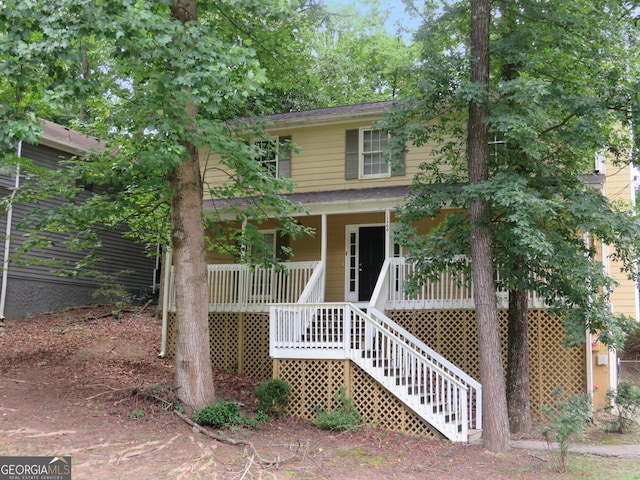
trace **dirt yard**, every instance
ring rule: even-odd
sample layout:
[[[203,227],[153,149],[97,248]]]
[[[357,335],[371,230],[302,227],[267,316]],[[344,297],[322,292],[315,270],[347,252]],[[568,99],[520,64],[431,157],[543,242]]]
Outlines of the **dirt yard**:
[[[250,442],[255,448],[214,440],[193,429],[162,404],[149,399],[150,385],[170,383],[173,375],[173,361],[158,358],[162,325],[147,311],[135,310],[115,319],[109,307],[93,307],[41,315],[25,320],[7,320],[0,344],[0,455],[71,455],[73,479],[325,479],[329,480],[400,479],[541,479],[558,477],[543,452],[513,451],[503,455],[492,455],[479,446],[461,445],[393,434],[364,426],[354,431],[341,433],[319,430],[308,422],[289,418],[274,420],[255,430],[244,428],[213,432],[228,438]],[[254,381],[216,371],[215,382],[219,398],[241,402],[245,416],[255,416]]]

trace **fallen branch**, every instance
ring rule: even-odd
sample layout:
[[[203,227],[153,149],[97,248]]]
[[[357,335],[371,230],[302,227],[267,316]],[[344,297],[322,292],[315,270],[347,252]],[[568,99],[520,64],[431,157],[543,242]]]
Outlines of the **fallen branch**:
[[[182,413],[174,409],[175,414],[193,428],[193,430],[215,440],[233,445],[244,445],[251,449],[253,455],[261,465],[273,466],[277,466],[281,464],[292,460],[296,457],[303,442],[298,441],[298,446],[294,452],[290,457],[283,459],[277,458],[273,460],[263,459],[253,444],[246,440],[231,438],[216,434],[199,425]]]
[[[114,388],[107,385],[101,385],[101,386],[109,388],[111,390],[104,391],[102,392],[89,397],[86,397],[85,400],[91,400],[104,395],[117,393],[124,392],[129,392],[129,396],[134,392],[137,387]]]
[[[548,460],[538,455],[533,453],[529,453],[529,456],[543,462],[548,462]]]
[[[171,384],[150,384],[152,385],[132,386],[121,388],[113,388],[107,385],[99,385],[110,389],[86,398],[84,400],[91,400],[104,395],[113,394],[123,394],[119,400],[115,401],[114,406],[132,399],[140,397],[153,402],[161,406],[165,411],[174,408],[176,400],[176,388]]]
[[[146,309],[153,301],[153,299],[150,299],[140,308],[138,313],[143,313]]]
[[[118,465],[121,461],[126,460],[130,458],[154,452],[161,450],[172,444],[176,439],[180,437],[180,433],[173,436],[173,437],[163,444],[159,445],[160,441],[150,441],[140,445],[135,446],[125,450],[119,457],[115,464]],[[153,447],[146,450],[143,449],[149,446]]]

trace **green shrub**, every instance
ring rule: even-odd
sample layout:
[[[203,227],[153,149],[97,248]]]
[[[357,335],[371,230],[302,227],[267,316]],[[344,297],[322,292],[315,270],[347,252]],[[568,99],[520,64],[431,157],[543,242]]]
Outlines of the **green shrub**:
[[[352,399],[346,397],[346,387],[341,387],[332,398],[341,405],[332,411],[328,412],[318,408],[317,416],[312,422],[318,427],[324,429],[343,431],[349,430],[358,426],[361,420],[361,416],[355,407]]]
[[[557,470],[562,473],[566,472],[566,458],[571,439],[584,433],[588,426],[588,422],[592,413],[591,397],[587,394],[576,395],[562,401],[564,395],[562,389],[558,388],[552,394],[557,400],[555,405],[540,407],[546,419],[541,428],[541,432],[549,448],[550,452],[554,453],[550,445],[553,441],[558,443],[559,449],[556,456],[550,456]]]
[[[262,423],[266,423],[270,421],[270,419],[269,415],[262,411],[258,411],[255,418],[256,422]]]
[[[104,274],[99,272],[91,272],[90,275],[94,277],[99,283],[98,288],[92,293],[92,297],[99,302],[114,305],[118,308],[113,313],[116,318],[120,318],[122,314],[122,308],[132,303],[133,299],[121,278],[131,274],[133,270],[122,270],[115,273]]]
[[[194,421],[200,425],[216,427],[229,427],[241,424],[246,424],[246,420],[240,411],[237,402],[218,401],[203,408],[195,412],[194,417]]]
[[[623,433],[627,432],[634,423],[636,418],[640,418],[640,387],[628,382],[623,381],[619,382],[617,390],[608,389],[607,396],[607,400],[613,403],[604,409],[613,414],[615,419],[612,423],[612,431]]]
[[[280,417],[285,415],[289,402],[289,395],[291,387],[287,382],[281,379],[273,378],[260,383],[255,389],[254,393],[258,400],[258,411],[268,415],[273,415]]]

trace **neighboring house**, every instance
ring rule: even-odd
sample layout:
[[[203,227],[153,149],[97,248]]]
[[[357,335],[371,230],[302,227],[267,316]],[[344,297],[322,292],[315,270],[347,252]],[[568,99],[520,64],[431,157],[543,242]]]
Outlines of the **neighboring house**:
[[[96,304],[98,300],[92,295],[101,284],[95,277],[82,275],[76,278],[56,276],[56,267],[35,264],[14,263],[12,253],[16,252],[27,232],[17,229],[20,222],[33,206],[12,201],[12,192],[29,180],[17,169],[0,171],[0,194],[5,200],[0,223],[3,265],[0,298],[0,318],[20,318],[45,311],[52,311],[68,307]],[[112,275],[126,270],[130,272],[118,279],[132,295],[149,295],[153,287],[156,264],[155,259],[145,255],[144,247],[121,235],[121,230],[106,230],[101,233],[102,257],[91,269],[105,275]],[[30,159],[37,165],[54,169],[59,168],[61,160],[103,148],[102,144],[96,140],[57,124],[47,121],[41,121],[43,130],[40,145],[17,144],[17,156]],[[84,253],[70,251],[62,244],[64,237],[60,234],[49,234],[47,238],[53,242],[52,246],[40,251],[31,252],[30,258],[37,260],[59,260],[69,266],[82,259]],[[52,208],[62,200],[51,199],[38,202],[39,208]],[[91,194],[88,187],[87,196]]]
[[[285,271],[235,264],[232,258],[209,254],[211,359],[215,367],[258,378],[279,377],[293,385],[289,414],[314,419],[317,407],[334,408],[332,397],[343,385],[366,421],[384,428],[411,433],[443,435],[455,441],[465,441],[482,428],[481,391],[474,306],[471,288],[458,286],[457,272],[443,272],[439,282],[428,282],[417,296],[409,298],[403,291],[403,281],[411,270],[393,239],[396,208],[401,205],[419,165],[430,157],[431,147],[411,148],[393,171],[381,158],[387,137],[373,126],[391,104],[384,102],[271,115],[268,131],[282,140],[290,140],[300,151],[278,155],[276,151],[261,159],[274,175],[290,176],[295,184],[293,193],[287,195],[292,202],[304,205],[309,211],[297,221],[316,230],[315,237],[278,240],[278,219],[262,226],[266,240],[287,243],[294,255],[285,263]],[[582,348],[563,349],[564,330],[560,320],[549,316],[539,298],[530,299],[531,390],[533,415],[539,415],[539,406],[553,403],[551,392],[560,385],[567,393],[595,392],[595,405],[602,405],[607,388],[616,384],[615,355],[589,337]],[[589,176],[589,182],[629,202],[631,198],[629,167],[605,176],[603,169]],[[172,357],[175,346],[175,314],[171,278],[168,274],[162,353]],[[638,304],[634,284],[620,277],[621,286],[612,297],[616,311],[635,316]],[[506,357],[506,295],[501,294],[500,316]],[[216,168],[206,172],[206,183],[214,185],[225,180]],[[224,211],[225,201],[204,200],[205,211]],[[434,227],[442,218],[422,221],[422,232]],[[613,275],[619,269],[605,260]]]

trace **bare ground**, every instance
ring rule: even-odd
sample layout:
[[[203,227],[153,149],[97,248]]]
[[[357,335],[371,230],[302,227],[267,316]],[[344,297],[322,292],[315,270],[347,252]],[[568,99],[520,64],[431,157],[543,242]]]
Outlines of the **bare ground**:
[[[544,453],[515,450],[495,456],[479,446],[463,445],[395,434],[367,427],[344,433],[319,430],[309,422],[292,418],[275,419],[254,430],[246,428],[212,432],[228,438],[250,442],[255,449],[212,439],[195,430],[173,413],[169,405],[151,397],[166,398],[165,392],[150,386],[170,384],[173,376],[173,361],[158,358],[161,333],[161,323],[148,311],[139,307],[117,319],[109,307],[100,306],[39,315],[25,320],[7,320],[0,344],[0,455],[71,455],[74,479],[350,479],[533,479],[556,478],[556,473]],[[215,384],[219,398],[241,402],[247,417],[255,415],[254,380],[216,372]]]

